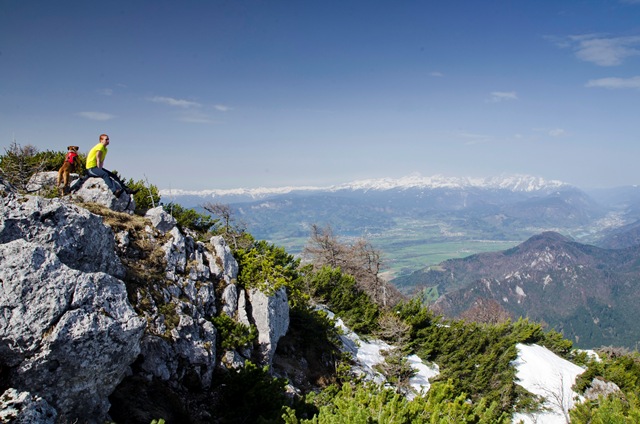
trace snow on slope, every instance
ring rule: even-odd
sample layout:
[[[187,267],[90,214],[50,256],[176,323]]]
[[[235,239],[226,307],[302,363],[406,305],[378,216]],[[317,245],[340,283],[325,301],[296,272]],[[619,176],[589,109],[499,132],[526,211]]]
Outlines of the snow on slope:
[[[537,414],[515,414],[512,422],[516,423],[521,420],[526,424],[540,423],[551,424],[565,424],[568,420],[568,412],[575,404],[574,398],[579,397],[571,388],[575,381],[576,377],[582,373],[584,369],[556,355],[547,349],[537,345],[531,345],[517,344],[518,357],[514,362],[517,372],[518,384],[530,392],[544,397],[548,401],[544,404],[551,411]]]
[[[385,382],[384,376],[375,370],[375,365],[384,362],[384,357],[381,352],[394,348],[383,341],[377,340],[365,341],[345,326],[342,320],[338,318],[335,325],[342,330],[343,334],[341,338],[345,349],[351,353],[357,365],[354,367],[354,371],[362,376],[366,379],[380,384]],[[423,394],[427,392],[430,386],[429,378],[436,376],[439,372],[438,366],[434,364],[430,365],[426,365],[417,355],[412,355],[407,358],[410,365],[416,370],[416,374],[409,380],[410,385],[415,392],[407,396],[410,400],[417,394]],[[332,318],[333,314],[329,313]]]
[[[439,175],[424,178],[417,173],[397,179],[389,178],[360,180],[339,185],[327,186],[289,186],[272,188],[260,187],[256,188],[216,189],[195,191],[191,190],[171,189],[160,190],[161,196],[199,196],[209,198],[232,196],[244,196],[254,199],[259,199],[267,196],[295,192],[355,190],[381,190],[419,188],[466,188],[475,187],[482,188],[503,189],[521,192],[527,192],[545,189],[554,189],[568,185],[558,180],[546,180],[542,178],[525,175],[515,175],[486,178],[447,177]]]
[[[513,363],[517,371],[517,383],[530,392],[543,397],[547,400],[544,405],[549,411],[527,414],[514,414],[513,424],[521,422],[525,424],[543,423],[548,424],[565,424],[568,420],[568,412],[574,405],[574,399],[579,396],[571,390],[577,376],[582,373],[584,369],[558,356],[546,348],[536,345],[517,344],[518,356]],[[365,341],[356,334],[348,329],[341,320],[337,319],[336,324],[343,332],[342,339],[345,349],[351,353],[356,363],[355,371],[367,379],[384,384],[385,378],[375,370],[375,365],[383,362],[384,358],[381,352],[392,347],[386,343],[378,340]],[[416,370],[416,374],[410,379],[410,384],[414,392],[406,396],[410,399],[417,395],[425,394],[430,388],[429,379],[439,374],[439,367],[435,364],[426,365],[417,355],[412,355],[407,358],[412,367]]]

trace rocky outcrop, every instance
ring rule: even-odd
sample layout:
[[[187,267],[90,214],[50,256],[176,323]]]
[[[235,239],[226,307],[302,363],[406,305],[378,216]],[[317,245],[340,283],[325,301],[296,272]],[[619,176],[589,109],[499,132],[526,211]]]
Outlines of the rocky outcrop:
[[[110,190],[102,178],[98,178],[85,176],[81,177],[77,174],[70,174],[71,183],[69,189],[75,199],[83,202],[100,204],[115,211],[132,213],[135,209],[135,202],[132,196],[126,193],[122,193],[120,197],[116,197]],[[58,171],[48,171],[34,174],[26,185],[26,189],[28,193],[38,195],[45,195],[49,192],[57,193],[57,187]]]
[[[238,271],[238,265],[229,247],[222,236],[215,236],[211,238],[210,242],[217,257],[217,260],[212,262],[210,266],[211,268],[211,272],[223,280],[228,284],[232,284],[237,277]]]
[[[216,330],[211,320],[216,312],[215,279],[211,278],[207,258],[212,256],[207,252],[204,244],[183,235],[175,226],[168,234],[169,240],[161,247],[165,254],[166,267],[163,282],[156,284],[146,291],[138,291],[138,306],[149,323],[149,329],[143,338],[141,372],[149,378],[154,377],[177,384],[184,384],[188,380],[191,386],[195,381],[201,389],[210,386],[213,372],[216,367]]]
[[[135,209],[135,202],[132,196],[124,192],[117,198],[110,190],[102,178],[90,177],[92,178],[83,177],[73,182],[70,187],[70,191],[75,198],[84,202],[95,203],[105,206],[115,211],[132,213]]]
[[[69,199],[46,199],[34,196],[20,196],[7,192],[0,200],[0,309],[0,368],[4,376],[0,392],[7,390],[1,412],[26,420],[30,413],[43,413],[43,420],[99,422],[110,419],[112,399],[136,401],[126,394],[139,382],[160,382],[179,396],[209,388],[219,369],[242,366],[247,358],[261,365],[271,365],[278,341],[288,330],[289,314],[286,292],[282,288],[271,295],[237,286],[238,264],[223,237],[212,237],[209,242],[198,241],[178,228],[174,219],[160,208],[150,211],[145,218],[115,213],[106,214],[104,218],[72,203]],[[213,318],[223,311],[231,317],[258,330],[256,343],[222,354],[216,351],[219,334]],[[221,355],[233,360],[220,362]]]
[[[43,194],[47,191],[57,187],[58,171],[47,171],[45,172],[39,172],[33,175],[29,180],[25,188],[29,193],[34,194]],[[79,178],[79,174],[71,173],[69,181],[72,182]]]
[[[146,212],[145,217],[150,220],[152,225],[159,231],[164,234],[170,231],[176,227],[177,222],[175,218],[165,211],[162,206],[157,206],[157,207],[150,209]]]
[[[257,326],[259,347],[258,354],[263,363],[271,365],[279,339],[285,335],[289,326],[289,309],[286,291],[281,287],[274,295],[268,295],[256,289],[251,289],[247,291],[247,303],[250,307],[247,308],[245,313],[241,314],[247,325],[253,324]]]
[[[0,210],[2,214],[0,225],[0,245],[21,239],[50,250],[64,264],[70,268],[88,272],[103,272],[119,278],[123,277],[125,272],[121,262],[115,252],[115,244],[112,232],[103,222],[102,218],[82,208],[60,199],[45,199],[34,196],[8,196],[0,199]]]
[[[122,266],[114,251],[113,237],[99,218],[80,208],[68,205],[57,199],[50,200],[30,197],[7,197],[2,199],[2,217],[0,223],[0,307],[3,312],[0,318],[0,362],[8,371],[10,386],[20,391],[28,391],[44,399],[56,409],[61,419],[99,422],[106,417],[109,409],[108,396],[123,378],[140,351],[140,342],[145,325],[129,304],[125,285],[117,276],[122,275]]]
[[[605,398],[608,396],[622,393],[618,385],[612,382],[606,381],[601,378],[596,377],[592,381],[590,385],[587,389],[584,394],[585,399],[592,401],[597,401],[599,397]]]

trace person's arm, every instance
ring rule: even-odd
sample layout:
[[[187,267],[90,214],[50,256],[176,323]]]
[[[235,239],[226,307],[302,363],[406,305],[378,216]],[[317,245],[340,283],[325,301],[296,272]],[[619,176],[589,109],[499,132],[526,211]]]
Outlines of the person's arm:
[[[98,150],[96,153],[96,163],[98,168],[102,168],[103,166],[103,155],[102,151]]]

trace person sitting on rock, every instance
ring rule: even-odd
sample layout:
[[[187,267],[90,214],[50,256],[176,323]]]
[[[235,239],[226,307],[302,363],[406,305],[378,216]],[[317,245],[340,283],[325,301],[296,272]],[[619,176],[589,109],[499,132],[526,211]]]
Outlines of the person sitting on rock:
[[[86,164],[86,170],[88,175],[92,177],[99,177],[103,179],[109,188],[116,197],[120,197],[123,192],[134,195],[137,190],[133,191],[127,188],[123,182],[113,173],[103,167],[106,156],[108,151],[107,147],[110,143],[109,135],[101,134],[99,138],[99,143],[94,146],[88,153]]]

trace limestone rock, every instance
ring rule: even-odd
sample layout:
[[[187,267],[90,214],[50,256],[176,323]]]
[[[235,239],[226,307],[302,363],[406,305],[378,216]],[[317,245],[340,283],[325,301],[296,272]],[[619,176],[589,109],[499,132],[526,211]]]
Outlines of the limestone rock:
[[[116,236],[100,217],[65,199],[50,199],[6,193],[0,200],[0,311],[0,367],[7,371],[7,384],[14,389],[6,398],[41,399],[56,409],[58,422],[102,422],[108,418],[109,399],[120,399],[131,382],[160,380],[178,396],[210,387],[217,367],[216,340],[219,336],[212,319],[217,314],[216,290],[222,290],[222,310],[233,318],[258,329],[258,350],[249,345],[237,351],[224,352],[223,364],[228,367],[241,367],[248,358],[270,366],[279,339],[288,331],[289,317],[286,291],[282,288],[271,295],[237,286],[238,264],[222,237],[213,237],[208,244],[195,240],[192,234],[185,234],[158,209],[147,216],[155,228],[138,220],[135,227],[122,226]],[[104,186],[95,190],[110,194],[101,179],[93,178],[80,184],[79,192],[93,184]],[[130,294],[122,280],[127,275]],[[127,301],[134,298],[135,311]],[[122,260],[129,268],[126,274]],[[120,384],[127,375],[126,384]]]
[[[55,188],[57,185],[58,171],[48,171],[46,172],[39,172],[33,175],[32,176],[26,186],[26,190],[30,193],[38,193],[49,188]],[[78,174],[70,174],[70,179],[71,181],[75,180],[79,177]]]
[[[251,307],[247,309],[247,314],[252,322],[256,325],[259,335],[258,340],[260,348],[259,354],[263,362],[270,366],[273,360],[273,356],[276,350],[278,341],[286,334],[289,324],[289,308],[286,290],[281,288],[272,295],[268,295],[256,289],[251,289],[247,291],[249,302]]]
[[[117,198],[110,190],[102,178],[92,177],[83,177],[71,184],[70,191],[74,197],[80,199],[85,202],[97,203],[107,207],[115,211],[132,213],[135,209],[135,202],[132,196],[124,192]]]
[[[0,358],[9,371],[10,385],[18,390],[27,390],[44,399],[57,410],[61,418],[91,422],[104,420],[109,408],[108,396],[123,377],[138,354],[145,323],[133,310],[127,299],[126,286],[117,277],[124,275],[124,269],[116,254],[113,234],[100,217],[60,199],[47,199],[31,196],[8,196],[0,200],[3,213],[0,219],[0,308],[4,311],[0,318]]]
[[[15,389],[9,387],[0,397],[0,422],[16,424],[54,424],[58,413],[42,398],[25,391],[19,392]]]
[[[216,312],[215,299],[215,281],[212,277],[206,259],[204,244],[182,234],[178,228],[174,227],[168,232],[169,238],[162,247],[165,253],[166,267],[166,280],[162,287],[156,287],[154,296],[138,299],[138,304],[150,304],[147,308],[142,308],[151,324],[142,344],[142,372],[148,377],[156,377],[176,385],[182,384],[195,385],[204,388],[210,386],[213,373],[216,367],[216,330],[211,321]]]
[[[70,268],[88,272],[104,272],[120,278],[124,277],[124,268],[115,251],[115,242],[110,228],[103,223],[102,218],[89,212],[62,199],[46,199],[35,196],[0,197],[0,209],[3,213],[0,217],[0,243],[7,243],[15,240],[22,239],[50,249],[60,261]]]
[[[238,292],[236,284],[231,284],[226,286],[223,292],[221,297],[222,305],[222,311],[231,318],[235,318],[237,314],[238,308]]]
[[[225,240],[222,236],[215,236],[211,238],[210,242],[215,252],[218,259],[216,261],[212,261],[210,265],[212,273],[225,281],[225,282],[230,283],[237,279],[238,273],[238,264]]]
[[[17,193],[17,191],[15,187],[7,181],[0,175],[0,196],[4,196],[9,194],[13,194]]]
[[[102,272],[84,272],[72,269],[63,264],[54,253],[33,242],[18,239],[0,245],[0,279],[3,283],[0,292],[0,308],[5,312],[0,318],[0,356],[10,369],[11,385],[20,390],[28,390],[40,396],[56,408],[62,418],[98,422],[106,417],[109,407],[108,396],[122,379],[140,350],[139,344],[146,323],[136,315],[128,302],[126,289],[122,281]]]
[[[158,206],[147,211],[145,217],[151,221],[152,225],[162,233],[166,233],[172,230],[176,225],[176,219],[164,210],[162,206]]]
[[[600,378],[594,378],[591,383],[589,387],[585,392],[584,397],[588,400],[598,400],[598,396],[606,397],[609,395],[622,392],[619,387],[614,383],[605,381]]]

